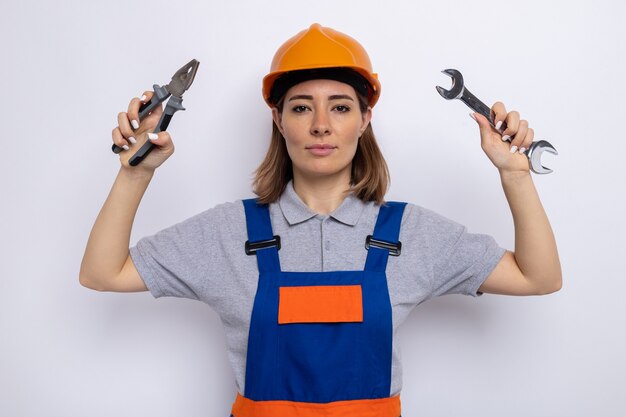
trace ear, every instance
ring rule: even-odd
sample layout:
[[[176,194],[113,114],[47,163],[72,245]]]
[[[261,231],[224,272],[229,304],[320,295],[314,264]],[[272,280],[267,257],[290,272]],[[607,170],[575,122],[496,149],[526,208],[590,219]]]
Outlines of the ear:
[[[366,129],[370,122],[372,117],[372,108],[368,106],[367,110],[362,114],[362,125],[360,131],[360,135],[362,135]]]
[[[284,132],[282,124],[282,115],[276,107],[272,107],[272,117],[274,122],[283,136],[284,136]]]

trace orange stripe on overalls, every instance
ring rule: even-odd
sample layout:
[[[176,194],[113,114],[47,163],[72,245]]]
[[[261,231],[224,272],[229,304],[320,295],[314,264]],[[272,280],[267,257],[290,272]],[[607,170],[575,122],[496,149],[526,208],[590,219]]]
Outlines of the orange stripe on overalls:
[[[361,417],[400,416],[401,405],[399,396],[377,399],[339,401],[325,404],[282,401],[252,401],[238,394],[232,409],[232,417],[239,417]]]
[[[363,318],[361,285],[331,285],[327,286],[311,286],[279,287],[279,305],[278,324],[299,323],[363,322]]]

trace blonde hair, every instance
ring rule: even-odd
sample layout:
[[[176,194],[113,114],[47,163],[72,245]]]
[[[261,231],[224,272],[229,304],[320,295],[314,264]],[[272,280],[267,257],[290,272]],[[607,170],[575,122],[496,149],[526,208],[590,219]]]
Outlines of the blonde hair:
[[[359,140],[356,152],[352,161],[351,174],[351,192],[364,202],[371,201],[382,204],[390,182],[390,176],[386,162],[378,145],[370,122]],[[288,154],[284,137],[274,122],[269,148],[264,159],[255,172],[253,183],[253,190],[261,204],[268,204],[277,201],[284,191],[289,181],[293,179],[292,162]],[[367,100],[357,93],[362,113],[367,110]],[[280,113],[282,109],[282,98],[276,106]]]

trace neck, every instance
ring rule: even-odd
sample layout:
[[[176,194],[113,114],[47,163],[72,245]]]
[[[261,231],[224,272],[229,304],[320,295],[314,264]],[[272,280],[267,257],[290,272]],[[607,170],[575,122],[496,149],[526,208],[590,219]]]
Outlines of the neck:
[[[332,212],[341,205],[351,187],[349,177],[339,179],[335,177],[313,178],[308,178],[302,175],[298,175],[294,172],[293,186],[296,193],[307,206],[313,211],[319,214],[328,214]]]

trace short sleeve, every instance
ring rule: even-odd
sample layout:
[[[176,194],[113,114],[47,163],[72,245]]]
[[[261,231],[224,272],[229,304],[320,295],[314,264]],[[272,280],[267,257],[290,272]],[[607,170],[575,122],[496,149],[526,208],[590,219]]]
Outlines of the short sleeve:
[[[218,283],[213,282],[224,267],[227,248],[231,243],[223,237],[230,235],[229,225],[232,220],[229,216],[235,211],[241,211],[236,203],[228,203],[205,211],[172,226],[162,230],[151,236],[141,238],[136,245],[130,248],[130,255],[140,275],[149,290],[155,298],[167,296],[186,298],[208,302],[211,295],[215,293]]]
[[[426,269],[429,273],[430,287],[428,298],[450,294],[460,294],[474,296],[480,295],[479,288],[496,266],[506,251],[498,245],[493,237],[483,234],[469,233],[464,226],[436,213],[418,206],[413,206],[411,216],[417,224],[417,230],[422,262],[427,265]]]
[[[462,227],[452,245],[444,252],[439,260],[435,265],[434,271],[436,284],[433,290],[435,296],[449,294],[461,294],[475,296],[482,295],[477,291],[499,262],[506,251],[499,247],[490,235],[468,233],[465,227]]]

